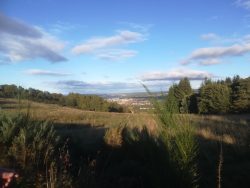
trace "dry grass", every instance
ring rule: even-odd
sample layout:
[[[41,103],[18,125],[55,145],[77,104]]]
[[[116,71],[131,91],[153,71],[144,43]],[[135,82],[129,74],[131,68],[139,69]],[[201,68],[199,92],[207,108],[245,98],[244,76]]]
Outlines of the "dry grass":
[[[46,119],[52,121],[56,123],[68,124],[78,124],[96,126],[110,127],[123,126],[135,126],[135,125],[140,127],[145,126],[149,127],[152,131],[157,126],[155,121],[150,114],[142,113],[133,114],[129,113],[120,113],[102,112],[86,111],[74,108],[67,107],[63,107],[58,105],[50,104],[46,104],[34,102],[22,101],[21,104],[18,104],[17,100],[9,99],[0,99],[0,107],[2,107],[2,112],[10,114],[14,114],[19,110],[22,112],[27,112],[27,107],[30,106],[30,115],[35,119],[42,120]]]
[[[106,144],[111,146],[112,147],[116,148],[117,147],[121,147],[122,145],[122,133],[123,127],[114,127],[116,128],[111,128],[106,131],[104,138],[104,140]]]
[[[210,130],[210,129],[205,128],[203,129],[199,129],[197,132],[197,134],[205,139],[216,141],[221,141],[227,144],[235,144],[236,142],[235,137],[234,139],[233,135],[224,134],[221,136],[222,135],[217,135]]]
[[[11,99],[0,99],[0,112],[10,114],[14,114],[18,111],[27,112],[27,107],[30,106],[30,112],[31,116],[35,119],[42,120],[46,119],[54,122],[60,124],[66,124],[89,125],[93,127],[97,126],[100,127],[110,128],[110,127],[114,128],[122,126],[133,127],[141,128],[145,126],[149,129],[150,132],[154,132],[157,128],[157,123],[153,115],[145,113],[137,113],[133,114],[129,113],[119,113],[101,112],[85,111],[78,109],[51,104],[46,104],[34,102],[30,102],[23,100],[19,104],[17,100]],[[218,141],[222,138],[222,142],[229,144],[243,144],[247,139],[250,134],[250,128],[249,124],[250,120],[250,115],[238,115],[222,116],[214,115],[206,116],[194,115],[190,115],[191,119],[195,124],[197,128],[197,135],[207,140]]]
[[[220,177],[223,181],[221,183],[221,187],[244,187],[250,183],[250,179],[248,173],[250,169],[250,115],[227,115],[223,116],[213,115],[208,116],[194,115],[190,115],[197,132],[197,136],[199,143],[199,159],[201,182],[200,187],[214,187],[219,186],[216,184],[218,176],[218,159],[220,155],[220,143],[222,143],[223,149],[223,165],[220,166]],[[62,128],[62,132],[66,132],[76,139],[81,139],[81,144],[89,148],[92,148],[99,143],[97,140],[103,140],[112,147],[120,147],[122,143],[121,133],[122,127],[134,127],[139,128],[146,126],[151,134],[157,130],[157,124],[152,114],[143,113],[134,113],[136,114],[123,113],[93,112],[50,104],[45,104],[30,102],[30,113],[33,118],[41,120],[50,120],[59,125],[67,125],[66,128]],[[23,112],[27,112],[28,101],[23,101],[19,104],[17,100],[9,99],[0,99],[0,113],[14,114],[18,111]],[[240,186],[237,182],[241,182]]]

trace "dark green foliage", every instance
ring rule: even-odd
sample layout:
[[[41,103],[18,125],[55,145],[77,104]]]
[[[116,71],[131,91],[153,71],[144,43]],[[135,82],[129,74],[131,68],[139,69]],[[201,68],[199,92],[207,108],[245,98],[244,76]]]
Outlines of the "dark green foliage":
[[[232,84],[232,79],[229,77],[228,76],[225,80],[225,84],[229,86]]]
[[[0,96],[3,97],[9,97],[11,98],[17,96],[18,92],[18,90],[17,86],[13,85],[2,85],[0,88]]]
[[[124,107],[118,104],[113,102],[109,102],[101,97],[100,97],[96,95],[83,95],[76,93],[71,93],[67,95],[64,95],[55,93],[51,93],[44,91],[45,92],[31,88],[27,89],[13,85],[4,85],[0,86],[0,97],[9,98],[27,99],[30,100],[39,102],[57,104],[65,106],[75,107],[80,109],[94,111],[116,112],[127,112],[128,110]]]
[[[178,186],[174,185],[174,187],[196,187],[197,173],[196,165],[195,160],[197,156],[197,143],[195,139],[195,130],[191,125],[191,121],[187,115],[173,114],[174,110],[170,108],[175,106],[170,106],[166,109],[165,105],[158,101],[156,98],[152,97],[151,102],[154,108],[158,121],[159,138],[166,148],[170,162],[170,166],[173,165],[176,173],[180,182]],[[149,94],[152,95],[145,85],[144,86]]]
[[[198,94],[193,93],[192,95],[191,95],[187,98],[188,102],[188,112],[191,113],[198,113]]]
[[[228,77],[224,80],[213,81],[210,79],[205,78],[198,91],[198,93],[193,93],[189,82],[187,78],[180,80],[179,85],[175,84],[169,88],[169,91],[165,102],[167,109],[170,105],[174,113],[192,113],[215,114],[236,113],[245,113],[250,112],[250,77],[244,79],[236,76],[232,79]]]
[[[174,85],[170,87],[168,93],[167,97],[166,98],[165,104],[168,111],[172,111],[172,113],[178,113],[179,111],[179,102],[176,96],[175,95],[175,88],[176,86]]]
[[[189,78],[184,78],[182,79],[181,79],[178,85],[175,84],[169,88],[169,91],[165,102],[168,109],[169,110],[168,106],[171,106],[171,111],[172,109],[174,113],[188,113],[191,107],[192,109],[195,105],[191,103],[195,101],[192,97],[192,101],[191,98],[190,98],[193,93],[190,83],[188,79]],[[193,108],[192,111],[194,111]]]
[[[233,80],[232,87],[231,85],[232,91],[232,98],[231,96],[232,104],[232,111],[237,113],[242,112],[249,112],[250,110],[250,77],[245,79],[240,79],[239,77],[235,77]]]
[[[94,95],[83,95],[75,93],[70,93],[70,94],[64,97],[64,103],[63,105],[74,107],[85,110],[95,111],[114,112],[125,112],[125,108],[120,105],[114,102],[109,102],[98,96]]]
[[[180,104],[180,101],[184,98],[186,94],[185,93],[178,85],[174,84],[173,86],[174,90],[174,94]]]
[[[30,119],[29,114],[25,115],[20,114],[14,117],[4,116],[0,116],[0,146],[1,150],[0,157],[0,166],[3,166],[17,170],[20,175],[20,177],[16,183],[18,187],[44,187],[46,184],[50,187],[60,187],[61,183],[64,182],[63,187],[71,187],[71,179],[68,173],[66,164],[62,163],[61,155],[65,158],[65,151],[59,147],[59,139],[51,123],[44,121],[34,121]],[[67,183],[65,185],[64,179]]]
[[[198,104],[200,113],[214,114],[223,113],[243,113],[250,112],[250,78],[245,78],[245,79],[238,77],[240,76],[236,76],[232,79],[228,77],[224,80],[220,80],[215,82],[207,79],[203,82],[199,91],[199,99]]]
[[[226,113],[229,111],[230,103],[230,91],[227,85],[212,83],[211,84],[207,84],[201,87],[200,92],[200,100],[198,105],[199,107],[199,113]]]
[[[178,85],[175,90],[176,97],[178,98],[179,102],[179,112],[182,113],[188,113],[189,111],[189,103],[190,103],[189,99],[190,95],[192,95],[193,92],[189,81],[188,78],[184,77],[186,78],[181,79]]]
[[[191,95],[192,93],[192,89],[188,78],[186,77],[182,79],[181,79],[178,85],[179,89],[187,96]]]

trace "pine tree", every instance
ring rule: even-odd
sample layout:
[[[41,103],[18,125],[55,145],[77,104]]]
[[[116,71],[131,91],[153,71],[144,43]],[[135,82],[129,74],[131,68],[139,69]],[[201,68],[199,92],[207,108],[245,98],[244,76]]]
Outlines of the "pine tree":
[[[248,112],[250,108],[250,77],[245,79],[241,79],[238,77],[234,79],[232,85],[232,98],[231,96],[232,104],[232,111],[237,113],[242,112]]]
[[[167,98],[166,96],[165,106],[166,104],[166,109],[170,112],[174,113],[178,113],[179,111],[179,105],[177,97],[175,95],[175,85],[174,85],[170,87],[168,93]]]
[[[178,85],[179,89],[182,90],[185,95],[188,96],[192,94],[192,90],[189,79],[186,77],[182,79],[181,79]]]
[[[214,114],[221,113],[225,113],[229,111],[230,103],[230,90],[227,86],[223,84],[211,83],[212,84],[205,85],[201,87],[200,92],[200,100],[198,105],[200,114],[201,113],[210,113]]]
[[[193,93],[190,83],[189,79],[186,77],[182,79],[181,79],[178,85],[178,87],[177,91],[179,94],[179,104],[180,104],[179,108],[181,113],[188,113],[189,111],[189,98],[192,94]]]

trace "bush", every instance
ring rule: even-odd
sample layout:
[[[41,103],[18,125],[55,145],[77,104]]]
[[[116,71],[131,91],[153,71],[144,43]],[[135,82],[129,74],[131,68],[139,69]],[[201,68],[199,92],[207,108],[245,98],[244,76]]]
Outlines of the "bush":
[[[59,137],[57,136],[52,124],[46,121],[34,121],[30,119],[29,114],[25,115],[19,114],[19,115],[12,117],[2,115],[0,118],[0,129],[1,163],[0,165],[17,170],[21,174],[16,186],[21,187],[43,187],[46,185],[50,187],[56,187],[63,184],[63,187],[71,187],[71,179],[67,171],[67,165],[65,162],[67,155],[66,151],[59,147]]]

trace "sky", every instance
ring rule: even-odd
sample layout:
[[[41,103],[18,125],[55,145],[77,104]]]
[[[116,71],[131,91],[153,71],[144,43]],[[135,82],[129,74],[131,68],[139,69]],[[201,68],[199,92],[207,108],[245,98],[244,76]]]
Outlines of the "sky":
[[[40,90],[67,94],[73,92],[88,94],[128,93],[144,91],[143,84],[153,91],[167,91],[170,86],[184,77],[188,77],[193,88],[198,88],[205,77],[216,80],[239,75],[244,78],[250,76],[250,0],[191,0],[187,1],[179,0],[95,0],[76,0],[72,1],[66,0],[0,0],[0,84],[14,84],[27,88],[31,87]]]

